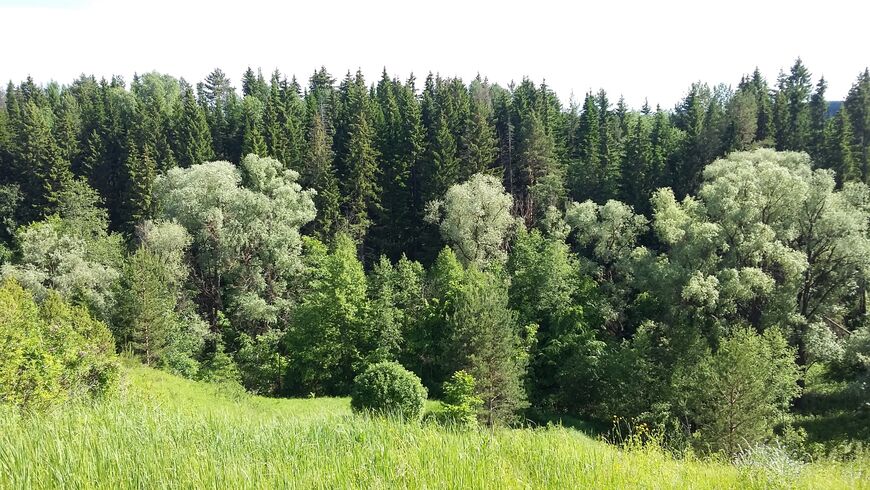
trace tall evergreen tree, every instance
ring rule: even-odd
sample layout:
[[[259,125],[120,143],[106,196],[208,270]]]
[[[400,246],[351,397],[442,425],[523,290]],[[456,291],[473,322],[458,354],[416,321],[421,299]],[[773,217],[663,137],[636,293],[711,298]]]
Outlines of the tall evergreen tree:
[[[788,77],[781,73],[778,84],[778,91],[775,101],[777,143],[777,149],[800,151],[808,150],[810,135],[810,118],[809,103],[812,92],[811,75],[799,57],[789,71]]]
[[[314,111],[308,133],[308,145],[306,152],[305,164],[302,168],[300,182],[303,187],[314,189],[317,193],[314,197],[314,202],[317,215],[314,221],[308,225],[315,235],[324,241],[333,236],[339,227],[341,219],[339,210],[340,194],[333,164],[333,155],[330,136],[326,133],[326,127],[318,111]]]
[[[207,121],[212,135],[212,141],[214,148],[214,154],[217,159],[235,161],[239,153],[236,130],[235,113],[237,109],[237,95],[229,79],[222,70],[215,68],[197,88],[199,101],[204,107]]]
[[[828,104],[825,98],[825,92],[827,88],[827,83],[823,77],[821,77],[811,98],[809,108],[809,137],[807,149],[815,165],[819,165],[825,154],[825,136]]]
[[[652,169],[652,152],[650,136],[643,117],[637,117],[633,130],[628,139],[627,145],[620,176],[620,192],[621,200],[635,209],[644,212],[646,211],[655,180]]]
[[[249,95],[244,98],[242,104],[242,138],[241,147],[242,155],[255,154],[259,156],[267,156],[269,152],[266,143],[263,133],[263,104],[260,100],[253,96]]]
[[[621,130],[619,117],[611,111],[606,93],[603,89],[598,92],[596,97],[599,119],[599,177],[598,181],[599,191],[598,198],[601,202],[617,197],[619,177],[620,153],[618,138]]]
[[[61,193],[72,178],[69,162],[63,159],[62,151],[57,145],[52,134],[50,118],[47,114],[47,110],[37,106],[32,100],[22,104],[18,126],[14,132],[15,141],[16,167],[25,201],[30,209],[24,214],[31,219],[37,219],[52,213],[59,202]]]
[[[845,109],[849,112],[849,117],[854,129],[855,146],[860,169],[864,183],[870,183],[870,69],[865,69],[852,86],[845,101]]]
[[[561,207],[565,199],[565,173],[555,154],[554,142],[552,136],[547,133],[538,115],[532,111],[524,120],[520,128],[520,134],[518,164],[525,174],[524,179],[528,187],[528,192],[525,196],[525,202],[520,204],[519,211],[529,225],[533,225],[538,217],[543,217],[545,211],[550,207]]]
[[[817,166],[820,162],[824,167],[833,169],[836,173],[838,185],[846,182],[862,180],[862,170],[860,166],[860,161],[853,152],[854,133],[848,111],[840,110],[834,118],[828,122],[825,140],[826,144],[824,161],[816,162]]]
[[[569,169],[569,179],[570,195],[573,200],[581,202],[591,198],[600,199],[600,182],[602,178],[600,151],[600,137],[601,139],[599,109],[594,96],[591,92],[586,95],[578,126],[578,133],[576,138],[577,146],[573,154],[572,164]]]
[[[205,113],[195,99],[192,87],[182,80],[182,88],[174,131],[175,152],[177,156],[179,166],[185,168],[211,160],[214,156],[213,149],[212,137]]]
[[[494,163],[497,156],[497,142],[495,136],[495,130],[492,123],[492,103],[490,99],[490,88],[487,82],[482,80],[478,76],[472,83],[470,87],[470,112],[468,122],[461,140],[461,157],[462,161],[460,175],[460,180],[465,180],[474,174],[484,172],[490,169]]]

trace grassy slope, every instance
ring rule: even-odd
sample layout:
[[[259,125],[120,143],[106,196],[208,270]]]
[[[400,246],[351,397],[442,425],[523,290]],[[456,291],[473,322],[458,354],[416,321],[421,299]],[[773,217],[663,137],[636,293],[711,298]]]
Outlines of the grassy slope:
[[[795,476],[785,478],[774,472],[699,461],[676,461],[656,451],[621,451],[569,429],[506,430],[457,433],[430,426],[412,426],[351,415],[347,399],[276,400],[223,391],[209,385],[189,381],[139,366],[130,366],[120,400],[32,417],[0,412],[0,488],[374,488],[393,487],[432,488],[768,488],[775,486],[803,488],[870,488],[868,462],[805,467]]]

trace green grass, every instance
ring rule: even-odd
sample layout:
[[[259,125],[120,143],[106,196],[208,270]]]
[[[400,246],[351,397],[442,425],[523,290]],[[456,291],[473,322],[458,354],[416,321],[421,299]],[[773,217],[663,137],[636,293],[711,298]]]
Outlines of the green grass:
[[[326,398],[289,400],[268,399],[186,380],[139,366],[127,367],[125,387],[117,400],[30,416],[0,410],[0,488],[488,488],[870,488],[870,464],[866,462],[813,464],[782,472],[762,467],[737,467],[729,464],[692,460],[676,460],[654,449],[622,451],[568,428],[455,432],[429,425],[413,425],[352,415],[347,399]]]

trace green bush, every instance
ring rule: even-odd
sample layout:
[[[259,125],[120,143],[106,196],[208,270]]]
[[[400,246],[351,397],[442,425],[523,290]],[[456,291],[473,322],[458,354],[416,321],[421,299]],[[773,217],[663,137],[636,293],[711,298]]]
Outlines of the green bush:
[[[462,370],[454,373],[449,380],[444,383],[443,415],[444,422],[450,425],[469,428],[477,426],[477,415],[484,402],[475,394],[475,382],[474,377]]]
[[[419,420],[422,416],[427,393],[419,378],[399,364],[394,362],[380,362],[370,366],[361,374],[355,378],[352,392],[351,405],[354,411],[374,413],[380,415],[396,415],[409,420]]]
[[[0,286],[0,387],[0,402],[32,410],[40,410],[67,400],[83,397],[102,397],[114,391],[118,386],[119,366],[111,334],[105,324],[92,318],[85,308],[70,306],[56,293],[50,292],[42,303],[37,305],[32,295],[13,280],[8,280]]]

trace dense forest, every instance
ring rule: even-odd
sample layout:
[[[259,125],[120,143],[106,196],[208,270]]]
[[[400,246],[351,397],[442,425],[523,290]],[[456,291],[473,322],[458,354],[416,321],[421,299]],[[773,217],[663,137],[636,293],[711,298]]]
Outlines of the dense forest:
[[[158,73],[98,80],[84,75],[67,85],[26,80],[0,91],[0,257],[2,268],[0,343],[11,353],[0,365],[0,401],[42,407],[83,392],[106,392],[118,374],[106,351],[129,352],[147,364],[194,379],[237,383],[253,393],[274,396],[348,395],[365,367],[394,360],[418,376],[432,397],[454,397],[458,385],[470,386],[486,424],[524,424],[564,416],[654,428],[674,447],[735,454],[743,447],[777,438],[809,450],[806,438],[826,442],[793,422],[813,407],[811,380],[840,389],[847,417],[862,428],[848,438],[869,439],[866,408],[870,402],[870,329],[866,306],[870,259],[870,70],[861,71],[844,101],[835,105],[826,100],[826,84],[798,60],[771,83],[756,70],[732,85],[692,84],[677,106],[633,109],[601,89],[565,106],[549,86],[528,80],[502,87],[479,76],[470,82],[429,74],[424,80],[383,77],[372,83],[349,71],[340,82],[322,68],[305,81],[247,69],[238,86],[218,68],[197,84]]]

